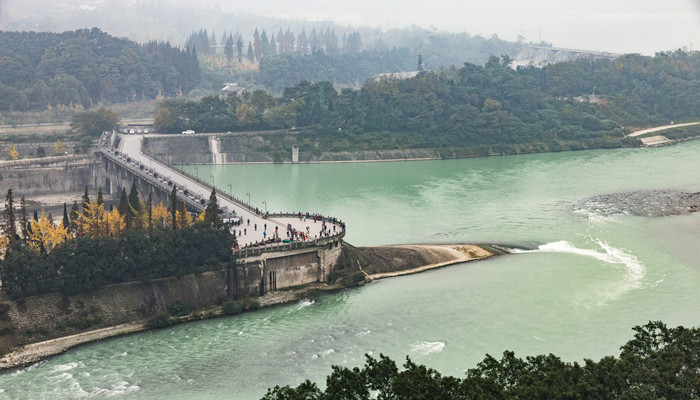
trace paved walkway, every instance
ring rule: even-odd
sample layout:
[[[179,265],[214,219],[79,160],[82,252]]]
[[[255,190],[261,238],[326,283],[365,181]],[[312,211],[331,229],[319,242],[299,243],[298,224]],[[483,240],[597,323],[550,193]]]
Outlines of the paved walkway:
[[[669,129],[687,126],[695,125],[700,124],[700,121],[696,122],[686,123],[680,124],[676,124],[668,125],[652,128],[642,130],[631,133],[624,137],[634,137],[643,135],[649,133]]]
[[[281,239],[287,239],[287,230],[288,224],[298,232],[308,233],[308,240],[321,237],[323,222],[319,221],[314,222],[313,218],[284,217],[264,218],[249,209],[222,196],[217,196],[218,202],[220,208],[226,207],[228,211],[233,211],[238,216],[243,217],[243,223],[239,226],[235,226],[238,242],[241,247],[248,246],[258,242],[262,242],[265,238],[269,239],[276,232]],[[196,181],[178,170],[165,165],[141,152],[142,139],[144,135],[121,135],[121,142],[118,150],[127,154],[134,160],[139,160],[146,166],[153,169],[161,175],[169,177],[176,183],[183,186],[191,192],[203,195],[204,199],[208,199],[211,192],[211,187]],[[343,230],[342,225],[326,222],[325,227],[331,236]]]

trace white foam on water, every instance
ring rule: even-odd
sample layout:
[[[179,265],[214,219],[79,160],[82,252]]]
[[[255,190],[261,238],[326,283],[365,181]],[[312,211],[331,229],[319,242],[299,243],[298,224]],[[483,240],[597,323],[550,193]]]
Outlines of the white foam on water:
[[[58,365],[54,367],[52,372],[56,373],[57,372],[69,371],[70,370],[78,366],[78,363],[73,362],[71,363]]]
[[[298,303],[300,307],[304,307],[312,305],[316,302],[315,301],[310,299],[305,299]]]
[[[419,343],[411,345],[411,352],[416,354],[423,355],[427,355],[440,352],[444,349],[446,343],[442,342],[430,342],[424,341]]]
[[[599,211],[600,210],[596,210],[585,208],[580,208],[573,211],[574,214],[581,216],[585,218],[590,222],[595,223],[602,223],[607,222],[616,221],[615,214],[610,214],[606,215]]]
[[[296,304],[296,306],[287,313],[292,313],[301,310],[314,304],[315,304],[315,301],[311,299],[303,299],[303,300]]]
[[[603,295],[599,297],[597,305],[601,305],[608,301],[616,299],[623,294],[628,291],[643,287],[643,282],[646,272],[645,266],[632,254],[628,251],[623,249],[613,247],[606,243],[598,239],[593,240],[599,245],[603,252],[592,249],[583,249],[575,246],[566,241],[558,241],[540,245],[537,250],[528,250],[512,249],[511,253],[531,253],[536,252],[573,254],[593,258],[612,265],[623,267],[626,273],[623,280],[612,284],[603,291]]]
[[[89,397],[111,397],[120,396],[138,391],[141,388],[137,385],[131,385],[125,381],[119,381],[113,384],[111,389],[99,388],[95,388],[89,393]]]
[[[331,354],[335,352],[335,350],[333,349],[328,349],[324,351],[320,354],[325,357],[326,356]]]

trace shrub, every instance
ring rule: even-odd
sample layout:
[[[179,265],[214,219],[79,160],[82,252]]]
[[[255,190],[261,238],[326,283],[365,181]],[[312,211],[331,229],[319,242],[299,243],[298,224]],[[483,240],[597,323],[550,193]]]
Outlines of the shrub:
[[[365,279],[365,275],[362,273],[358,272],[351,275],[347,275],[343,277],[340,281],[341,286],[347,286],[351,285],[356,284],[363,281]]]
[[[244,311],[243,310],[243,306],[240,301],[226,300],[222,305],[222,311],[224,315],[234,315],[239,314]]]
[[[254,299],[249,300],[249,301],[247,309],[252,311],[256,310],[260,308],[260,304],[258,300]]]
[[[99,325],[102,321],[99,317],[92,317],[84,313],[79,319],[66,321],[66,325],[69,327],[75,328],[79,330],[84,330],[89,328],[95,325]]]
[[[166,313],[159,313],[147,321],[145,325],[146,328],[151,329],[167,327],[172,326],[174,322],[170,317],[170,315]]]
[[[187,304],[180,300],[176,300],[171,304],[169,308],[169,312],[172,316],[176,316],[179,317],[189,315],[191,312]]]

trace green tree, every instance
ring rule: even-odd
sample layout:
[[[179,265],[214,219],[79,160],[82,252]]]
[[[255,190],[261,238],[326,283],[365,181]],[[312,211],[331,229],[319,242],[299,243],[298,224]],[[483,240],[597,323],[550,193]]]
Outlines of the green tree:
[[[251,63],[255,62],[255,58],[252,44],[249,42],[247,53],[247,58]]]
[[[85,186],[84,192],[82,196],[82,212],[84,213],[87,211],[90,201],[88,189],[88,186]]]
[[[147,210],[147,223],[149,228],[153,228],[153,206],[152,193],[149,192],[149,193],[146,204]]]
[[[160,104],[156,109],[154,115],[154,127],[163,133],[169,133],[176,123],[176,121],[173,117],[169,109],[165,107],[161,107]]]
[[[4,228],[4,232],[7,236],[10,242],[11,243],[15,241],[17,237],[16,224],[15,212],[14,208],[13,193],[12,189],[8,189],[6,196],[6,200],[4,213],[5,223]]]
[[[141,229],[140,222],[139,218],[136,217],[139,215],[140,207],[140,202],[138,192],[135,181],[133,181],[129,194],[128,199],[127,219],[127,228],[137,229]]]
[[[211,193],[206,207],[204,212],[205,214],[204,218],[204,222],[208,225],[212,227],[220,227],[221,221],[219,218],[219,211],[218,202],[216,194],[216,189],[214,188]]]
[[[120,116],[115,112],[102,106],[100,106],[97,110],[80,112],[73,115],[70,125],[71,129],[81,134],[94,137],[97,137],[101,135],[103,131],[109,131],[117,128],[120,122]]]
[[[70,222],[67,210],[67,205],[64,201],[63,217],[62,222],[62,227],[70,231]]]
[[[171,226],[173,230],[177,230],[177,191],[175,185],[173,185],[173,188],[170,197],[170,205],[169,209],[171,217],[170,222],[171,220]]]
[[[253,107],[247,104],[243,104],[236,110],[236,116],[238,124],[242,126],[250,126],[255,124],[258,122],[256,113]]]
[[[20,226],[22,237],[22,243],[25,245],[28,237],[28,226],[29,222],[26,204],[25,196],[23,195],[20,202]]]
[[[227,60],[227,61],[231,62],[233,59],[234,54],[233,45],[233,39],[232,35],[229,35],[229,36],[225,43],[224,50],[224,54]]]
[[[122,190],[120,194],[120,198],[118,204],[117,209],[120,214],[120,215],[125,216],[128,214],[129,210],[129,199],[125,188],[122,188]]]
[[[239,64],[242,63],[243,51],[242,47],[243,45],[242,41],[240,36],[239,36],[236,42],[236,48],[237,60]]]
[[[69,218],[70,220],[70,226],[69,231],[77,235],[78,231],[76,230],[78,229],[77,222],[79,218],[80,213],[80,209],[76,201],[75,200],[72,206]]]
[[[98,187],[97,202],[98,205],[104,205],[104,200],[101,187],[102,186]]]

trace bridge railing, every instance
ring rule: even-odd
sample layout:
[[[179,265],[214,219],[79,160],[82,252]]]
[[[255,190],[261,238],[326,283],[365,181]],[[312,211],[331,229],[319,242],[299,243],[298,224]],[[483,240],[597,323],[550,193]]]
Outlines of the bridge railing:
[[[162,189],[167,192],[171,192],[173,187],[149,174],[148,172],[132,165],[104,148],[100,148],[100,153],[115,162],[123,166],[154,186]],[[205,208],[205,206],[198,202],[190,198],[179,193],[176,195],[182,200],[184,199],[186,204],[201,213]],[[173,183],[174,186],[177,183]]]
[[[149,152],[143,152],[143,153],[157,162],[169,168],[178,170],[178,172],[190,179],[205,187],[212,189],[214,188],[211,184],[207,182],[202,180],[188,172],[187,172]],[[256,209],[249,204],[238,198],[219,189],[217,192],[217,196],[223,197],[242,208],[246,209],[252,213],[256,213]]]
[[[238,249],[234,249],[233,253],[235,257],[243,258],[260,255],[266,253],[284,251],[306,248],[326,246],[342,239],[345,234],[345,230],[342,230],[341,232],[331,236],[321,238],[311,239],[304,241],[284,241],[278,242],[270,241],[247,247]]]

